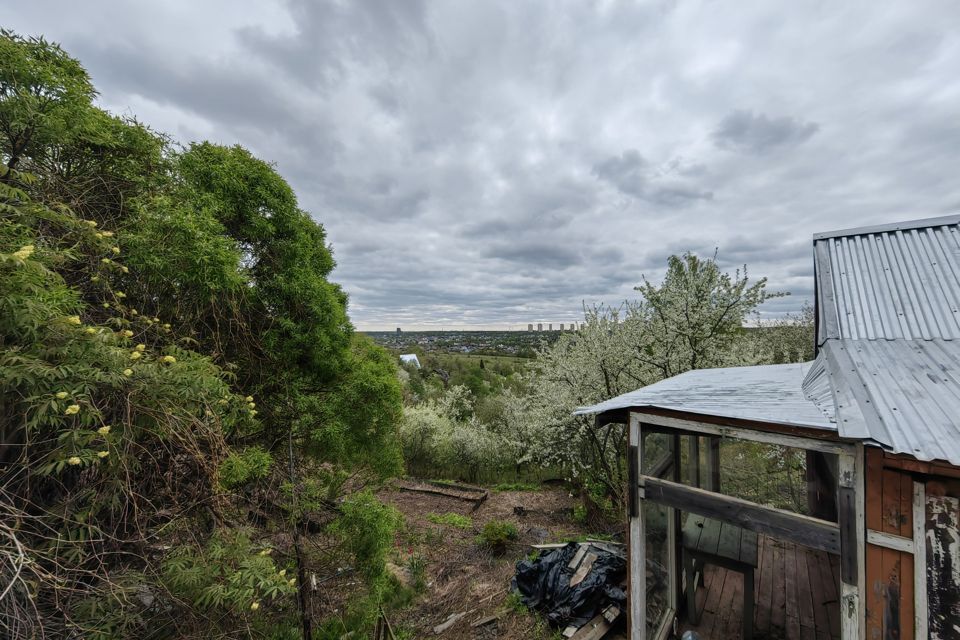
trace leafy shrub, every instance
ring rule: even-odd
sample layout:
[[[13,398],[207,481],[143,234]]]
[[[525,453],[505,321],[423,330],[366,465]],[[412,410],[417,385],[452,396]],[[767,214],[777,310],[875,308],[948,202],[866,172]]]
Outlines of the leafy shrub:
[[[433,523],[445,525],[463,529],[470,529],[473,525],[472,519],[467,516],[449,512],[444,514],[428,513],[427,520]]]
[[[220,483],[227,488],[233,488],[254,480],[264,479],[269,474],[273,461],[272,455],[258,446],[254,446],[239,452],[233,452],[228,455],[221,464],[219,470]]]
[[[402,523],[401,515],[392,507],[383,504],[368,490],[350,496],[341,504],[339,517],[330,525],[330,532],[339,539],[353,557],[357,571],[375,585],[381,580],[385,572],[385,565],[387,554],[391,549],[395,533]]]
[[[508,543],[518,538],[519,534],[515,525],[511,523],[497,520],[493,520],[486,523],[483,528],[477,539],[478,544],[498,552],[502,552],[506,547]]]

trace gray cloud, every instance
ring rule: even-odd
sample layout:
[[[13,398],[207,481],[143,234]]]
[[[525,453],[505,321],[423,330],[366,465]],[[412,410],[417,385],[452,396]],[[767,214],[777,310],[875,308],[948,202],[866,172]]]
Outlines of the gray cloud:
[[[817,231],[956,211],[960,189],[952,170],[960,161],[960,80],[960,35],[948,27],[960,20],[960,5],[828,4],[815,11],[802,3],[741,2],[736,11],[708,0],[612,0],[547,7],[547,3],[293,0],[253,4],[238,12],[231,0],[149,2],[35,0],[8,7],[4,26],[58,40],[90,69],[105,108],[131,114],[184,142],[201,139],[242,144],[275,165],[296,190],[302,206],[327,228],[339,264],[333,276],[350,293],[352,318],[360,328],[473,325],[525,327],[528,322],[575,320],[582,305],[630,298],[642,274],[659,281],[670,253],[714,253],[728,270],[748,264],[751,277],[768,276],[771,289],[793,292],[764,306],[766,316],[795,311],[812,293],[811,235]]]
[[[743,152],[764,153],[776,148],[800,144],[814,135],[819,129],[819,124],[812,122],[803,122],[789,116],[771,117],[745,110],[735,110],[722,119],[712,134],[713,140],[718,147]]]

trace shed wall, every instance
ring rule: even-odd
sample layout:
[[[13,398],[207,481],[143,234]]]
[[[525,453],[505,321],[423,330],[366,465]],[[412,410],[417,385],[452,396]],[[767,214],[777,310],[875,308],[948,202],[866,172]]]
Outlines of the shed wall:
[[[866,551],[866,640],[914,640],[914,554],[867,543]],[[891,466],[880,449],[868,448],[866,452],[866,525],[868,530],[912,539],[913,524],[912,519],[913,479],[908,472]]]

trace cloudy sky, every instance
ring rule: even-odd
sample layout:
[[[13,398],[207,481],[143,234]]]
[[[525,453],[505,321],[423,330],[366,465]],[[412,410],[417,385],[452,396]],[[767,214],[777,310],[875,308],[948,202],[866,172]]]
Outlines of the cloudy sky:
[[[811,236],[815,231],[953,213],[960,208],[960,5],[952,0],[887,2],[647,1],[289,1],[183,0],[161,2],[34,0],[5,6],[2,26],[59,41],[90,70],[105,109],[133,115],[184,142],[203,139],[243,145],[275,165],[294,186],[304,207],[326,226],[339,265],[334,276],[351,295],[351,316],[361,329],[484,327],[525,328],[528,322],[570,322],[583,304],[627,299],[642,277],[660,280],[667,255],[688,250],[718,256],[729,269],[747,263],[751,277],[767,276],[773,288],[794,294],[764,305],[768,316],[795,310],[812,296]]]

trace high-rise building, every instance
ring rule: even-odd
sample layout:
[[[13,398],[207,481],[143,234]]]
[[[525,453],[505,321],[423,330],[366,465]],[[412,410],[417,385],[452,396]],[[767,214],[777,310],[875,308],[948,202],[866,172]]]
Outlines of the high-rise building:
[[[553,330],[553,324],[551,323],[547,326],[549,327],[548,330],[551,331]]]
[[[564,323],[560,323],[559,328],[559,329],[561,332],[564,331]]]
[[[543,330],[543,326],[542,323],[538,323],[537,326],[537,331],[541,331]]]
[[[401,328],[399,327],[396,328],[396,333],[398,334],[402,333]]]
[[[532,324],[528,324],[528,331],[533,331],[533,324],[531,323]]]

